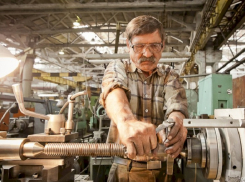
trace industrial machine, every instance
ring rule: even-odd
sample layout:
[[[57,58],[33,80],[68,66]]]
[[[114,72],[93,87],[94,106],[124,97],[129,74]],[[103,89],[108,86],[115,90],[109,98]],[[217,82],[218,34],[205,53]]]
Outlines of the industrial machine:
[[[214,115],[214,110],[217,109],[222,109],[233,108],[233,104],[232,85],[232,76],[228,74],[212,74],[198,81],[199,89],[199,94],[197,108],[197,115],[207,114],[208,115]]]
[[[66,123],[63,114],[51,115],[44,115],[25,110],[20,85],[14,85],[13,89],[21,111],[28,116],[44,119],[46,124],[44,133],[30,135],[26,138],[6,138],[6,132],[0,132],[0,163],[2,170],[2,182],[11,181],[28,181],[32,182],[37,181],[74,181],[74,171],[73,167],[75,156],[88,156],[111,157],[115,156],[126,157],[126,153],[127,149],[122,145],[118,144],[100,143],[70,143],[73,139],[77,138],[78,133],[72,132],[73,126],[73,109],[75,97],[86,94],[86,92],[80,92],[74,95],[68,97],[68,101],[64,108],[69,105],[68,112],[68,118]],[[184,162],[184,174],[190,173],[186,179],[187,182],[192,181],[202,181],[204,182],[216,179],[223,182],[244,181],[245,173],[245,167],[243,167],[245,163],[245,147],[244,138],[245,133],[244,129],[245,125],[245,109],[228,109],[224,110],[220,109],[214,111],[215,119],[184,119],[184,126],[189,128],[187,141],[186,145],[181,153],[181,157]],[[171,157],[165,153],[165,146],[159,143],[159,148],[157,156],[137,156],[135,160],[148,160],[147,165],[148,169],[155,169],[160,167],[162,161],[166,161],[167,165],[167,172],[169,175],[173,174],[173,161]],[[157,128],[157,132],[163,129],[168,133],[174,123],[171,121],[165,121]]]

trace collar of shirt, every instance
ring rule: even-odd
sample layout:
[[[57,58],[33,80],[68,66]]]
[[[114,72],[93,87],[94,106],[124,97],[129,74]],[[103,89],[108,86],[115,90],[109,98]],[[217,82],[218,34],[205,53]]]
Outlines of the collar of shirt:
[[[128,65],[127,70],[129,72],[133,72],[138,71],[139,73],[143,73],[141,72],[143,71],[136,67],[136,66],[131,60],[128,64],[127,62]],[[157,72],[159,76],[163,76],[165,71],[164,70],[164,66],[162,64],[158,64],[156,69],[154,70],[152,74],[155,74],[153,73]]]

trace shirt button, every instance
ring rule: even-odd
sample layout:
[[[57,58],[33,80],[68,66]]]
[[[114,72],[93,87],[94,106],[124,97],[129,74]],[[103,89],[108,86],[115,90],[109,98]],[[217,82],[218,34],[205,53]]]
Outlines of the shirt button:
[[[145,109],[146,114],[148,111],[148,109]]]
[[[144,84],[147,84],[147,81],[144,81]]]
[[[145,98],[147,98],[147,96],[149,95],[145,94]]]

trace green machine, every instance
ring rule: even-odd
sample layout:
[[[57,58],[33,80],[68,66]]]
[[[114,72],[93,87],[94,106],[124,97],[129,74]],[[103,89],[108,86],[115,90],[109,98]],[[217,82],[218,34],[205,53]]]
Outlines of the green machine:
[[[99,96],[91,96],[90,98],[86,97],[84,97],[84,106],[77,108],[77,112],[74,111],[74,121],[76,121],[76,130],[79,134],[80,137],[82,137],[87,134],[90,129],[93,128],[94,124],[96,127],[98,124],[98,120],[95,114],[94,108],[98,104],[97,102],[99,98]],[[92,113],[93,111],[94,113]]]
[[[229,108],[233,108],[232,84],[232,77],[231,75],[223,74],[211,74],[203,79],[199,80],[198,85],[199,83],[199,100],[197,104],[197,115],[206,114],[210,115],[214,115],[214,109]]]

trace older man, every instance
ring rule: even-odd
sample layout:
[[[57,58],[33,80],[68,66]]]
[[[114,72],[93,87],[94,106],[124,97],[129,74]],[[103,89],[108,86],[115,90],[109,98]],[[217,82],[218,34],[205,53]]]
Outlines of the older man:
[[[168,66],[158,64],[164,49],[164,31],[162,25],[155,17],[145,15],[137,17],[130,21],[126,29],[127,39],[127,46],[129,50],[130,58],[130,63],[124,63],[120,61],[114,61],[109,64],[105,72],[102,85],[102,90],[100,102],[105,108],[108,115],[111,119],[111,124],[107,141],[111,143],[121,143],[127,147],[127,151],[128,159],[124,159],[117,157],[112,166],[108,181],[137,181],[135,182],[167,180],[166,175],[164,170],[146,170],[146,163],[133,160],[137,156],[146,156],[151,154],[157,147],[158,143],[155,128],[167,118],[172,118],[175,122],[174,126],[164,142],[167,148],[166,153],[171,155],[175,159],[180,153],[186,138],[187,131],[182,124],[184,118],[188,116],[187,107],[186,94],[178,79],[178,74]],[[168,180],[173,181],[170,177]]]

